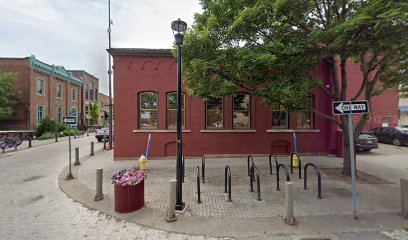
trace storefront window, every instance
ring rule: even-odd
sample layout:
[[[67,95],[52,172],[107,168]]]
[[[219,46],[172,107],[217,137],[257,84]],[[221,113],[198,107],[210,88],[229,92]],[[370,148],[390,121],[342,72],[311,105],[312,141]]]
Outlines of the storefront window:
[[[272,128],[278,128],[285,129],[289,128],[288,119],[288,114],[281,105],[277,104],[273,104],[275,105],[272,105]]]
[[[158,97],[157,93],[151,92],[142,92],[144,93],[140,93],[139,98],[140,96],[139,103],[140,103],[139,110],[139,125],[140,129],[157,129],[158,127]]]
[[[223,127],[223,101],[220,97],[215,99],[211,99],[207,101],[206,102],[206,128],[209,129],[222,129]]]
[[[250,128],[250,95],[248,94],[237,94],[237,95],[233,97],[233,128],[236,129],[246,129]]]
[[[176,129],[177,127],[177,92],[167,93],[167,128],[170,129]],[[186,127],[185,126],[185,103],[184,105],[185,99],[185,95],[186,94],[182,93],[181,109],[182,119],[182,128]]]

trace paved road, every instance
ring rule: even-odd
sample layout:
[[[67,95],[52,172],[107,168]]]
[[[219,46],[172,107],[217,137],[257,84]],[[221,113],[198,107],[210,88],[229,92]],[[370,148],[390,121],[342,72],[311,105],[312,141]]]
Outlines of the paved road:
[[[68,145],[66,141],[14,152],[9,151],[5,154],[0,154],[0,229],[0,239],[111,239],[186,239],[184,235],[166,233],[166,232],[146,228],[130,223],[115,219],[86,208],[68,198],[58,187],[58,175],[68,162]],[[94,141],[95,137],[85,137],[73,141],[73,147],[80,147],[81,156],[88,154],[90,141]],[[194,237],[188,239],[210,239],[205,237]],[[96,149],[100,149],[103,144],[96,144]]]
[[[357,169],[360,169],[368,173],[374,174],[378,176],[396,183],[400,183],[400,178],[408,178],[408,147],[399,147],[387,144],[379,144],[379,148],[366,153],[357,153]]]

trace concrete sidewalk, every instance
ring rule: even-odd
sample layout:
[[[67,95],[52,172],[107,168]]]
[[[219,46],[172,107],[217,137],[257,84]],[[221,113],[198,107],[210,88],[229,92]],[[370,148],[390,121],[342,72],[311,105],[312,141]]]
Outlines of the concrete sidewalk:
[[[168,223],[163,219],[166,213],[168,196],[168,183],[175,175],[175,160],[149,160],[147,166],[150,170],[145,186],[145,197],[146,207],[136,212],[128,214],[119,214],[114,212],[113,189],[110,178],[116,171],[137,165],[137,161],[112,161],[112,151],[105,151],[83,161],[79,167],[74,168],[75,179],[70,181],[64,180],[67,169],[62,172],[59,179],[60,188],[70,197],[88,207],[117,218],[126,220],[145,226],[176,233],[217,237],[267,239],[305,239],[309,238],[348,239],[408,239],[408,232],[402,229],[408,228],[408,221],[397,215],[400,210],[400,196],[398,184],[393,183],[373,184],[357,184],[358,196],[358,220],[353,220],[351,214],[351,199],[350,184],[322,173],[323,199],[317,199],[316,176],[312,169],[308,170],[308,190],[303,190],[303,179],[298,179],[298,174],[290,174],[291,180],[294,184],[295,202],[295,215],[298,225],[290,226],[283,223],[285,211],[284,204],[284,196],[285,176],[280,174],[282,191],[276,191],[276,175],[269,175],[269,166],[267,158],[254,158],[260,173],[262,201],[256,201],[256,193],[249,192],[249,178],[247,174],[247,160],[242,158],[234,158],[206,159],[206,183],[201,185],[202,204],[197,204],[196,179],[196,166],[201,166],[201,159],[186,158],[186,177],[183,186],[183,198],[187,207],[185,213],[179,214],[176,222]],[[322,168],[341,167],[342,159],[325,157],[302,157],[303,163],[312,162]],[[97,202],[93,201],[95,194],[95,168],[104,168],[103,189],[105,199]],[[226,201],[227,196],[224,192],[224,168],[228,164],[232,169],[232,203]],[[279,162],[289,165],[289,158],[280,157]],[[274,167],[273,173],[277,174]]]

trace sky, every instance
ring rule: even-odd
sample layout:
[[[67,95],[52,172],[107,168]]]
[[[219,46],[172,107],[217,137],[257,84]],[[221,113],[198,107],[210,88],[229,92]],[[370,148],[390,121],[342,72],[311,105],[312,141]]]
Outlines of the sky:
[[[108,95],[108,56],[106,50],[108,46],[108,0],[1,0],[0,5],[0,57],[27,57],[34,54],[37,59],[48,64],[60,65],[70,70],[84,70],[100,79],[100,91]],[[190,27],[194,20],[194,14],[202,11],[198,0],[111,0],[111,19],[113,23],[111,27],[111,48],[171,48],[174,40],[171,28],[171,22],[181,17]]]

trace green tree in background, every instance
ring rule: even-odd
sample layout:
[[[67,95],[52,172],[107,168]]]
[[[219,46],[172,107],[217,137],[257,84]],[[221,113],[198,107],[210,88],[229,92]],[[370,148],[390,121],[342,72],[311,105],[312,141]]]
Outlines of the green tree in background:
[[[14,97],[16,90],[15,92],[14,82],[16,78],[16,74],[9,72],[0,72],[0,120],[6,119],[11,116],[13,112],[13,108],[12,105],[15,101]]]
[[[90,108],[90,112],[91,120],[93,124],[97,124],[97,123],[99,116],[99,107],[97,102],[95,101],[92,103],[90,103],[89,108]]]
[[[254,95],[262,98],[266,104],[280,104],[288,111],[297,111],[309,96],[312,88],[319,88],[334,101],[364,99],[370,102],[372,98],[407,82],[408,24],[408,1],[388,0],[200,0],[204,13],[196,14],[193,26],[186,34],[183,47],[183,67],[184,81],[190,94],[206,98],[229,96],[242,89],[250,90]],[[344,132],[344,156],[343,173],[347,175],[351,174],[347,117],[334,118],[318,111],[311,106],[310,109],[313,113],[334,123]],[[355,95],[347,97],[349,63],[359,63],[362,76],[361,84]],[[329,90],[322,83],[322,76],[315,76],[311,74],[318,66],[328,70],[333,83]],[[364,114],[355,124],[355,139],[359,136],[369,118],[369,114]]]

